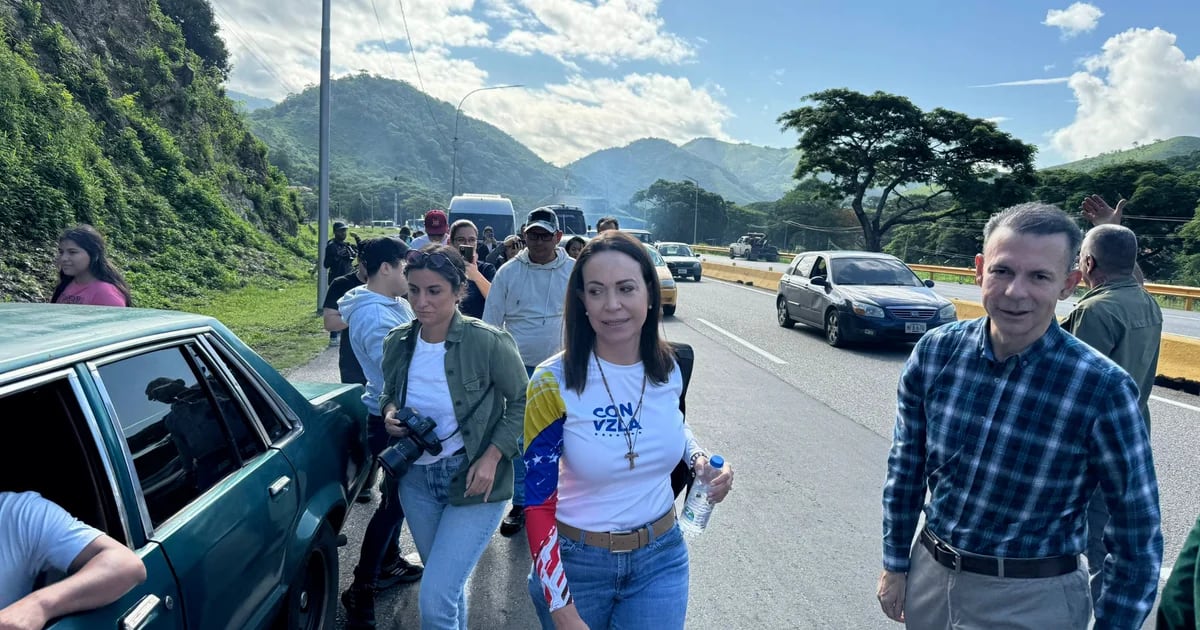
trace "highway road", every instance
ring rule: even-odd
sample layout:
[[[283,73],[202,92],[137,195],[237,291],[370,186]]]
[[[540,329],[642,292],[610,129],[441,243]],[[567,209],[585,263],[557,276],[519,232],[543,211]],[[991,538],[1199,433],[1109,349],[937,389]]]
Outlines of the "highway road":
[[[775,325],[772,292],[712,280],[680,284],[680,307],[662,328],[669,339],[693,344],[698,359],[688,399],[689,419],[703,445],[726,456],[737,471],[737,489],[717,508],[712,529],[690,547],[692,553],[688,627],[791,629],[800,628],[892,629],[901,627],[883,618],[873,595],[880,564],[880,499],[893,420],[896,381],[912,345],[835,349],[826,345],[818,331],[800,326],[790,331]],[[1200,507],[1200,460],[1200,398],[1156,388],[1151,404],[1154,426],[1153,443],[1160,482],[1166,566],[1170,567]],[[524,536],[507,539],[496,535],[470,585],[471,629],[536,628],[524,581],[530,565]],[[416,627],[416,586],[402,586],[381,595],[377,606],[382,629]],[[351,514],[346,531],[351,543],[341,551],[342,589],[348,585],[370,506],[360,506]],[[336,380],[336,351],[330,350],[290,377],[307,380]]]
[[[1164,332],[1191,337],[1200,338],[1200,312],[1175,309],[1163,309],[1164,325]],[[956,284],[945,282],[937,282],[933,290],[946,297],[980,302],[980,288],[974,285]],[[759,261],[747,261],[741,258],[732,260],[725,256],[706,254],[701,256],[702,261],[708,260],[723,264],[734,263],[738,266],[782,272],[788,263],[771,263]],[[1059,302],[1056,310],[1060,316],[1064,316],[1071,311],[1076,301],[1074,298]]]

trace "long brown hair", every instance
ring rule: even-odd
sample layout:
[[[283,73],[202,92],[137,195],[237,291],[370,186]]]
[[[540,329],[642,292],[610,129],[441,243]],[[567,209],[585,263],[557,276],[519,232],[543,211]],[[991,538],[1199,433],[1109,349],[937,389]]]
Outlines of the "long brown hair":
[[[569,280],[564,311],[564,375],[566,388],[582,393],[587,381],[590,356],[594,348],[596,335],[588,319],[582,299],[584,291],[583,271],[592,256],[600,252],[613,251],[629,256],[639,264],[648,294],[649,309],[640,334],[639,355],[649,380],[657,384],[666,383],[674,367],[673,352],[659,334],[661,303],[660,285],[657,271],[643,243],[622,232],[612,230],[603,232],[587,243],[576,261]]]
[[[89,255],[89,271],[95,279],[114,285],[123,295],[127,306],[132,306],[131,292],[122,274],[108,259],[104,238],[93,226],[86,224],[79,224],[64,231],[57,240],[59,244],[67,240],[73,241]],[[51,303],[55,303],[74,278],[59,271],[59,282],[53,293]]]

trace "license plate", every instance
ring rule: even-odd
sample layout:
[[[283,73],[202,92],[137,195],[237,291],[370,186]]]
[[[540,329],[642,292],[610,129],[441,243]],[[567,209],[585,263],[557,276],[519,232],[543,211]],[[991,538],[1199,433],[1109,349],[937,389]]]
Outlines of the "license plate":
[[[905,333],[922,333],[926,332],[926,323],[905,323]]]

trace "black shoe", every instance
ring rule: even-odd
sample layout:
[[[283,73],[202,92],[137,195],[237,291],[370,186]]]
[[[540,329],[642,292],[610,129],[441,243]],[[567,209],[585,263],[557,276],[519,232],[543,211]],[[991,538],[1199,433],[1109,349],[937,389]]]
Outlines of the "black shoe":
[[[399,556],[393,561],[385,564],[376,580],[376,590],[381,591],[403,583],[411,583],[419,581],[423,574],[423,566],[409,562],[403,556]]]
[[[500,526],[500,534],[506,537],[510,537],[517,533],[523,528],[525,521],[525,516],[523,510],[523,506],[517,505],[513,505],[512,509],[503,520]]]
[[[370,630],[376,627],[374,604],[375,604],[375,589],[368,585],[353,584],[350,588],[341,594],[341,600],[346,612],[346,630]]]

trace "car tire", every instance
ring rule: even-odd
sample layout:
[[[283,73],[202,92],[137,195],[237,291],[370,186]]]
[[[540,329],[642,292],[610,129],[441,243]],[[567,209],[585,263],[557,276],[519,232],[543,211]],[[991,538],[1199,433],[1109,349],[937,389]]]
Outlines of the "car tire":
[[[663,306],[663,313],[665,317],[670,317],[675,315],[676,309],[676,305],[671,305],[667,306]]]
[[[733,249],[730,249],[729,252],[729,257],[731,260],[735,258],[737,258]]]
[[[824,330],[826,342],[833,347],[841,347],[845,346],[844,332],[840,322],[840,315],[836,309],[831,309],[826,313]]]
[[[283,610],[275,627],[290,630],[332,630],[335,626],[337,606],[337,592],[339,584],[337,544],[337,538],[328,522],[324,522],[319,528],[303,564],[289,587]]]
[[[785,298],[782,296],[777,297],[777,321],[780,327],[789,329],[794,327],[796,323],[790,316],[787,311]]]
[[[698,273],[694,274],[693,278],[695,282],[700,282],[701,280],[701,273],[697,272]]]

